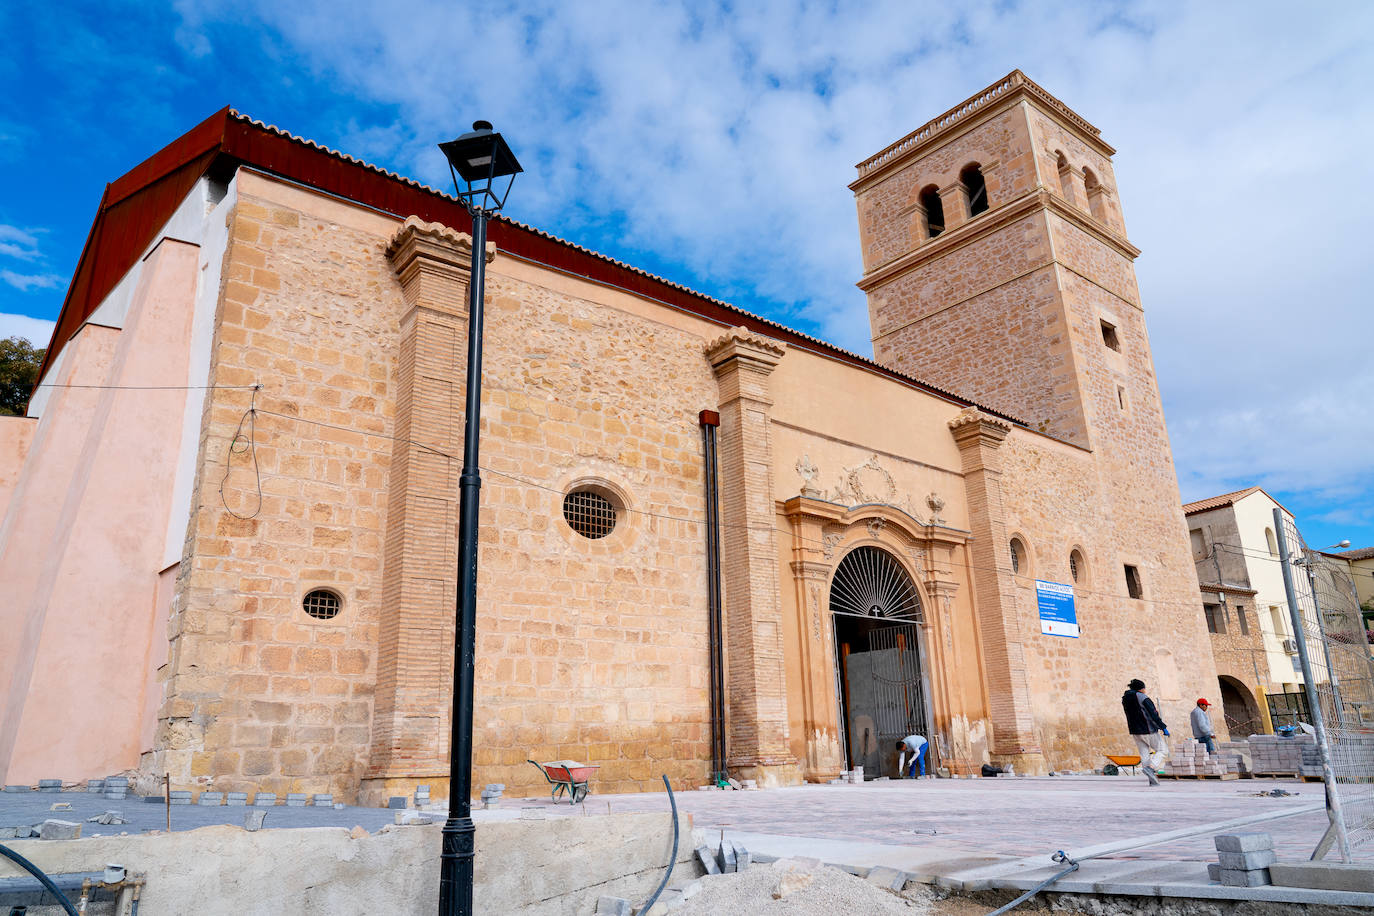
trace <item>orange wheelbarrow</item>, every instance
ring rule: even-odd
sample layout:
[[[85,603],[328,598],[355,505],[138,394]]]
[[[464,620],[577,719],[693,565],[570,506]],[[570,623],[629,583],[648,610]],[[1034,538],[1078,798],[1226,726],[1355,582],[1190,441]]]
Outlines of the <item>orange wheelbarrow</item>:
[[[560,794],[566,792],[569,798],[570,804],[577,804],[585,798],[589,791],[589,781],[600,765],[584,765],[575,761],[566,760],[541,763],[527,759],[527,761],[538,768],[552,787],[551,800],[556,801]]]
[[[1139,754],[1128,755],[1114,754],[1103,754],[1108,760],[1119,768],[1130,768],[1134,769],[1139,766],[1141,762],[1141,758]]]

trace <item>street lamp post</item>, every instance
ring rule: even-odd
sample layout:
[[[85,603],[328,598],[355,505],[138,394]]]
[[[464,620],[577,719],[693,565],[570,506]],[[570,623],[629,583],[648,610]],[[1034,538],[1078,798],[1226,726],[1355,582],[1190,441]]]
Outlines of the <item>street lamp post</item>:
[[[478,515],[480,487],[479,451],[482,347],[486,237],[487,219],[502,208],[516,174],[523,170],[499,133],[493,132],[490,122],[476,121],[471,132],[439,146],[449,161],[457,195],[471,215],[471,259],[463,464],[460,477],[458,581],[450,752],[449,813],[442,832],[439,916],[472,916],[474,851],[475,830],[471,817],[471,787]],[[497,180],[507,178],[504,190],[497,190]]]

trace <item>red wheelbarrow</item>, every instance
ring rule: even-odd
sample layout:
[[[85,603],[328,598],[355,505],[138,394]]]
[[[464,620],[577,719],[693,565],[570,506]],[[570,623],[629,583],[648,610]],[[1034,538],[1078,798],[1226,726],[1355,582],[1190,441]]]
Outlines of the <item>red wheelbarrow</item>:
[[[552,787],[551,799],[556,802],[558,795],[566,791],[571,805],[581,802],[589,792],[589,781],[600,765],[585,765],[575,761],[565,760],[542,763],[527,759],[527,761],[538,768]]]

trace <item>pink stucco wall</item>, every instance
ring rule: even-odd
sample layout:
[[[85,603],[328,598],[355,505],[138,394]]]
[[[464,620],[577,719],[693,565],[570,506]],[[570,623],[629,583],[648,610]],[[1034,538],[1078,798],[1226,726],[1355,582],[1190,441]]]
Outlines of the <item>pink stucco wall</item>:
[[[17,484],[37,426],[37,420],[29,417],[6,417],[0,417],[0,525],[3,523],[12,494]]]
[[[158,589],[164,543],[148,533],[166,531],[182,427],[198,254],[197,246],[165,238],[146,258],[122,330],[86,326],[68,352],[66,383],[108,387],[57,389],[41,420],[13,501],[17,513],[0,548],[0,581],[13,584],[11,601],[0,612],[0,626],[23,635],[0,659],[9,675],[0,695],[9,698],[0,721],[0,782],[25,783],[41,778],[86,779],[136,766],[148,701],[150,649],[167,617]]]

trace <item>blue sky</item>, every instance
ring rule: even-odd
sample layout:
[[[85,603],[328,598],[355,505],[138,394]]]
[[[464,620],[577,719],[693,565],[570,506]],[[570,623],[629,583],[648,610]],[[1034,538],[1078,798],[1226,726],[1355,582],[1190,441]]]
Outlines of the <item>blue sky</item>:
[[[1184,500],[1260,483],[1295,512],[1310,543],[1374,545],[1374,432],[1362,398],[1374,387],[1371,232],[1374,102],[1365,90],[1373,62],[1374,5],[1247,3],[786,3],[513,2],[496,7],[448,3],[184,2],[0,4],[0,28],[10,39],[0,70],[0,335],[17,333],[45,343],[105,184],[226,103],[283,128],[442,188],[449,178],[435,146],[484,116],[504,132],[526,167],[506,210],[511,216],[865,354],[869,346],[852,195],[853,164],[1017,66],[1080,112],[1118,149],[1116,172],[1130,237],[1145,252],[1136,264]]]

